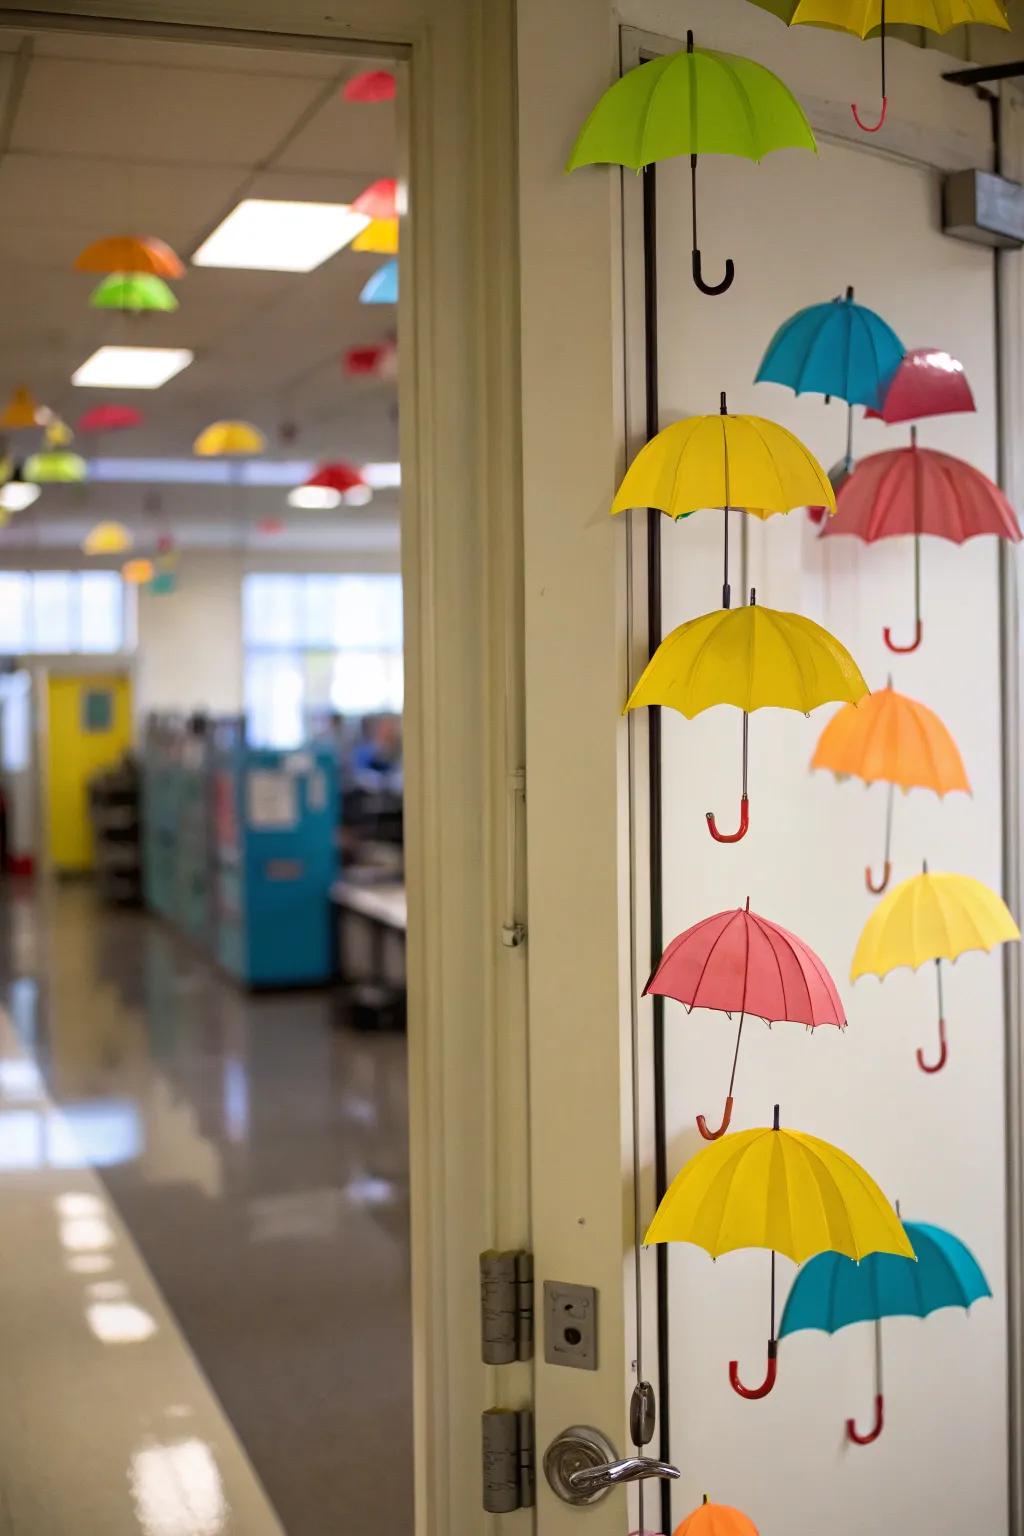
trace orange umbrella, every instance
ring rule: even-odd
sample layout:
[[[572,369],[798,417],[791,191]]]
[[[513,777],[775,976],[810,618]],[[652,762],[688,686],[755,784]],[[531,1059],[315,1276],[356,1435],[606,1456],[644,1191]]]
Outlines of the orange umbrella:
[[[140,237],[125,235],[109,237],[92,243],[79,253],[74,264],[76,270],[104,274],[114,272],[148,273],[163,279],[176,279],[184,276],[184,266],[174,251],[163,241],[151,236]]]
[[[43,409],[29,389],[24,386],[18,386],[12,392],[0,417],[0,427],[9,430],[17,430],[31,428],[41,424],[44,418]]]
[[[886,889],[891,875],[891,840],[895,789],[923,788],[933,790],[940,798],[953,790],[971,792],[959,749],[939,716],[919,702],[895,691],[890,677],[886,687],[840,709],[823,731],[811,762],[812,769],[827,769],[839,778],[858,777],[867,785],[881,781],[888,784],[884,870],[880,883],[874,883],[870,867],[864,871],[868,889],[877,895]]]
[[[675,1536],[758,1536],[757,1529],[749,1517],[732,1507],[711,1503],[705,1493],[701,1505],[687,1516],[676,1529]]]

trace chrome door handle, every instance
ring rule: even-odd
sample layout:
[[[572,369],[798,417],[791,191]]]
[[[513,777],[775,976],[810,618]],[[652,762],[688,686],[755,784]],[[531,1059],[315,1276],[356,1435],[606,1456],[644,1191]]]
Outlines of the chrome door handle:
[[[556,1437],[545,1454],[544,1466],[547,1479],[554,1492],[567,1503],[578,1505],[594,1503],[615,1487],[649,1478],[675,1479],[681,1475],[678,1468],[663,1461],[637,1456],[619,1459],[611,1442],[600,1432],[589,1426],[573,1426]]]

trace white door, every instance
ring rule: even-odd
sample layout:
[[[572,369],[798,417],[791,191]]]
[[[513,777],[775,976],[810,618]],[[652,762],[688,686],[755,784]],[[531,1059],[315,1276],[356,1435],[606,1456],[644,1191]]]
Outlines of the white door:
[[[564,1508],[539,1477],[540,1529],[670,1532],[705,1492],[747,1511],[764,1534],[851,1536],[884,1518],[913,1528],[1006,1530],[1008,1521],[1007,1302],[1003,970],[1000,956],[970,955],[945,975],[951,1058],[943,1073],[923,1075],[914,1056],[937,1049],[932,969],[848,983],[854,943],[876,900],[864,888],[864,865],[881,866],[886,791],[808,773],[813,747],[833,708],[808,717],[770,710],[753,716],[750,733],[751,833],[733,847],[710,841],[704,811],[731,831],[739,813],[740,716],[724,708],[688,721],[665,710],[660,751],[664,941],[704,916],[744,902],[805,937],[836,977],[850,1023],[846,1033],[747,1024],[738,1073],[734,1128],[768,1123],[777,1101],[785,1123],[830,1140],[862,1162],[909,1218],[945,1226],[968,1242],[988,1276],[994,1297],[971,1310],[885,1324],[887,1427],[873,1446],[847,1444],[845,1419],[870,1423],[875,1389],[872,1329],[798,1334],[781,1346],[778,1386],[764,1401],[744,1402],[727,1382],[731,1358],[752,1385],[764,1375],[769,1261],[761,1251],[712,1260],[695,1247],[668,1251],[659,1310],[656,1254],[634,1247],[653,1211],[659,1148],[670,1178],[702,1145],[693,1117],[719,1118],[733,1054],[734,1023],[666,1004],[662,1125],[653,1087],[654,1010],[638,997],[650,969],[649,722],[621,724],[617,805],[620,931],[597,928],[587,949],[561,956],[567,1013],[546,1045],[533,1024],[535,1252],[539,1279],[598,1284],[599,1356],[596,1374],[537,1363],[538,1455],[559,1427],[592,1424],[629,1456],[628,1403],[639,1375],[654,1384],[660,1419],[643,1455],[667,1457],[681,1477],[632,1486],[580,1511]],[[941,170],[989,160],[988,121],[955,99],[956,134],[926,132],[951,102],[935,58],[898,46],[895,69],[924,126],[897,120],[889,144],[846,133],[846,105],[807,99],[824,63],[840,81],[852,56],[866,98],[870,73],[845,39],[778,29],[734,3],[702,8],[699,44],[755,54],[799,90],[822,134],[819,157],[787,152],[761,164],[710,158],[700,165],[701,244],[710,281],[733,256],[738,276],[727,295],[705,298],[691,286],[689,165],[669,162],[656,171],[656,315],[646,314],[643,179],[623,177],[626,401],[630,453],[648,434],[647,320],[654,323],[659,424],[716,409],[723,389],[731,411],[764,414],[796,431],[827,468],[843,455],[847,408],[752,381],[774,328],[796,310],[854,287],[857,299],[882,313],[908,346],[942,346],[965,364],[978,412],[923,424],[920,438],[996,474],[995,293],[992,253],[940,233]],[[910,542],[820,541],[803,512],[762,523],[732,515],[732,601],[753,584],[759,602],[808,615],[843,639],[874,688],[887,681],[937,710],[960,743],[974,795],[899,797],[893,850],[897,878],[913,874],[922,860],[1003,886],[998,554],[993,541],[924,544],[924,646],[904,657],[886,650],[883,625],[905,640],[914,630]],[[660,528],[662,632],[721,602],[722,515],[708,512]],[[591,537],[619,539],[622,563],[608,622],[626,647],[618,704],[648,655],[647,514],[603,531],[595,508]],[[856,455],[906,443],[907,429],[864,422],[858,410]],[[669,38],[623,32],[623,64],[673,46]],[[617,991],[620,1029],[588,1029],[601,989]],[[586,866],[567,872],[563,901],[589,878]],[[795,1270],[779,1260],[779,1312]],[[618,1117],[607,1114],[613,1073],[619,1083]],[[593,795],[581,785],[581,815],[594,814]],[[539,938],[537,903],[530,892],[534,951]]]

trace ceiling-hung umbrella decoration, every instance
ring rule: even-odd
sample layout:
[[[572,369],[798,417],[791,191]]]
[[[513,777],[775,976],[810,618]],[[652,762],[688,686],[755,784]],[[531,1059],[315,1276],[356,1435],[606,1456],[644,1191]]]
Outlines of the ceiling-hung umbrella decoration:
[[[329,510],[344,502],[351,506],[367,505],[372,498],[372,490],[359,470],[342,460],[321,465],[309,479],[290,493],[288,499],[293,506],[315,510]]]
[[[261,454],[266,447],[264,435],[252,424],[239,420],[221,420],[209,424],[195,439],[193,450],[198,457],[241,457]]]
[[[865,417],[884,420],[889,425],[913,421],[932,416],[972,412],[976,410],[973,394],[962,363],[943,350],[934,348],[919,348],[907,352],[891,379],[880,407],[867,409]]]
[[[397,193],[397,181],[393,178],[383,178],[374,182],[355,198],[350,206],[352,211],[362,214],[372,220],[381,220],[397,218],[399,213]]]
[[[803,1024],[809,1031],[824,1025],[846,1028],[846,1015],[833,980],[819,957],[796,935],[751,911],[748,898],[746,906],[707,917],[675,938],[666,949],[643,994],[670,997],[691,1012],[696,1006],[739,1016],[730,1080],[721,1124],[717,1130],[709,1130],[705,1115],[697,1115],[697,1126],[704,1140],[717,1140],[729,1129],[733,1108],[735,1079],[745,1018],[748,1014],[760,1017],[769,1025],[780,1020]]]
[[[399,272],[397,260],[391,260],[378,269],[368,280],[361,291],[359,297],[360,302],[364,304],[397,304],[399,293]]]
[[[774,382],[792,389],[797,394],[816,393],[848,403],[846,453],[830,475],[836,490],[853,471],[853,405],[881,408],[889,385],[906,352],[903,343],[884,319],[871,309],[854,301],[854,289],[850,285],[843,296],[799,310],[780,326],[767,347],[754,382]]]
[[[758,1530],[748,1516],[732,1507],[710,1502],[706,1493],[701,1504],[686,1517],[676,1529],[675,1536],[759,1536]]]
[[[113,272],[94,289],[89,299],[89,307],[127,313],[133,315],[162,312],[167,313],[176,311],[180,305],[177,297],[164,279],[150,272]]]
[[[36,484],[79,483],[85,480],[87,475],[87,463],[81,456],[66,449],[55,449],[32,454],[25,461],[22,471],[25,479]]]
[[[397,377],[397,363],[398,359],[397,346],[393,339],[379,344],[354,346],[347,349],[342,360],[344,371],[351,378],[363,377],[374,378],[392,381]]]
[[[363,71],[348,80],[342,90],[342,97],[347,103],[374,104],[395,100],[397,92],[396,77],[391,72],[383,70]]]
[[[653,705],[673,707],[689,719],[714,705],[729,704],[742,710],[742,784],[739,831],[730,835],[719,832],[713,811],[706,812],[709,831],[717,842],[738,842],[749,828],[748,761],[748,715],[763,707],[789,708],[805,714],[827,702],[854,702],[869,691],[855,660],[836,638],[820,626],[803,616],[758,606],[752,589],[748,607],[720,609],[686,622],[666,636],[645,669],[625,705],[625,710]]]
[[[372,219],[352,241],[350,249],[355,252],[392,256],[398,252],[399,244],[399,222],[397,217],[380,219]]]
[[[931,789],[941,798],[953,791],[971,792],[959,749],[939,716],[919,702],[894,690],[891,677],[885,688],[871,693],[857,704],[842,707],[824,729],[811,760],[811,768],[831,771],[839,781],[856,776],[866,785],[881,782],[888,784],[883,874],[876,883],[869,866],[864,870],[867,889],[876,895],[886,890],[891,876],[891,848],[895,791],[898,787],[905,794],[914,788]]]
[[[73,441],[74,435],[73,431],[64,420],[54,414],[45,424],[43,436],[44,443],[47,448],[65,448]]]
[[[730,608],[729,557],[730,509],[742,510],[762,519],[819,501],[835,509],[834,490],[818,461],[795,435],[773,422],[760,417],[728,414],[725,392],[721,392],[719,413],[677,421],[657,434],[639,452],[629,468],[613,502],[612,515],[633,508],[657,508],[676,520],[702,508],[721,509],[724,517],[724,564],[722,606]]]
[[[82,435],[90,435],[116,431],[133,429],[143,424],[143,412],[132,406],[109,403],[93,407],[84,412],[77,422],[76,431]]]
[[[837,514],[822,530],[822,536],[849,535],[870,543],[891,537],[914,535],[915,632],[913,640],[905,645],[894,642],[889,626],[882,631],[889,650],[903,655],[918,649],[923,637],[921,598],[921,537],[928,534],[958,544],[980,535],[992,535],[1016,542],[1022,537],[1015,512],[999,487],[975,467],[948,454],[917,446],[917,429],[912,426],[910,446],[873,455],[862,461],[837,496]]]
[[[155,569],[153,561],[147,558],[138,558],[127,561],[121,568],[121,574],[123,579],[127,584],[136,586],[145,585],[151,582],[155,574]]]
[[[694,48],[692,31],[687,34],[687,49],[653,59],[627,72],[604,93],[582,127],[566,168],[570,171],[590,164],[615,164],[638,170],[653,162],[683,156],[690,157],[692,204],[692,272],[694,284],[705,294],[723,294],[734,282],[734,261],[727,259],[724,278],[715,285],[704,281],[697,229],[697,164],[699,155],[728,154],[758,162],[768,153],[790,147],[817,151],[813,133],[803,109],[784,83],[762,65],[741,56]]]
[[[645,1236],[644,1243],[685,1242],[701,1247],[714,1258],[745,1247],[771,1251],[770,1320],[766,1378],[758,1388],[747,1388],[739,1379],[737,1361],[729,1362],[729,1378],[734,1391],[748,1399],[764,1398],[773,1388],[777,1374],[776,1295],[776,1252],[780,1252],[799,1264],[821,1252],[836,1251],[858,1262],[875,1251],[913,1257],[913,1250],[896,1213],[870,1175],[848,1155],[830,1143],[798,1131],[779,1128],[779,1106],[775,1107],[773,1125],[730,1134],[698,1152],[679,1172],[665,1194]]]
[[[1020,939],[1020,931],[1009,910],[998,894],[973,877],[949,873],[930,873],[925,862],[922,873],[898,884],[881,900],[862,930],[851,965],[851,981],[869,973],[882,978],[901,966],[916,970],[929,960],[935,963],[937,981],[939,1054],[935,1061],[927,1064],[920,1048],[916,1053],[918,1065],[926,1073],[936,1073],[944,1067],[948,1058],[941,961],[953,962],[964,953],[979,950],[989,952],[998,944]]]
[[[23,472],[23,465],[16,464],[6,472],[6,478],[0,489],[0,510],[7,514],[16,513],[27,510],[41,495],[40,485],[25,480]]]
[[[26,386],[17,386],[12,392],[0,416],[0,429],[9,430],[27,430],[43,424],[47,415],[46,410]]]
[[[80,252],[74,264],[76,270],[101,274],[141,273],[172,280],[184,277],[185,271],[182,262],[168,244],[154,237],[123,235],[108,237],[92,243]]]
[[[784,1309],[779,1332],[780,1340],[800,1330],[819,1330],[831,1335],[855,1323],[872,1322],[875,1328],[875,1419],[870,1430],[859,1432],[853,1419],[845,1421],[848,1440],[861,1446],[877,1441],[884,1427],[885,1401],[882,1362],[882,1320],[893,1317],[925,1317],[950,1306],[968,1311],[973,1303],[992,1294],[985,1276],[972,1253],[961,1240],[945,1230],[930,1224],[903,1222],[904,1229],[916,1257],[916,1262],[888,1254],[871,1254],[858,1264],[838,1253],[823,1253],[813,1258],[797,1273]]]
[[[886,31],[888,25],[911,25],[942,33],[960,24],[975,23],[1009,29],[1003,0],[753,0],[754,4],[773,13],[791,25],[810,24],[848,32],[863,39],[877,30],[880,37],[881,111],[877,122],[869,125],[863,121],[855,104],[851,110],[858,127],[867,134],[879,131],[886,120],[888,104],[886,80]]]
[[[115,521],[102,521],[93,527],[85,537],[82,547],[84,552],[89,555],[119,554],[131,548],[133,541],[131,533],[123,524]]]

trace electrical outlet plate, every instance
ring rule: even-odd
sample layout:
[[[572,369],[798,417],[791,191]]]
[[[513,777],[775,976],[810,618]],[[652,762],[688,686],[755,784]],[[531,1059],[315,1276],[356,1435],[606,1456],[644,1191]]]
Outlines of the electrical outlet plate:
[[[547,1363],[587,1370],[597,1370],[597,1290],[591,1287],[552,1281],[544,1281],[544,1358]]]

